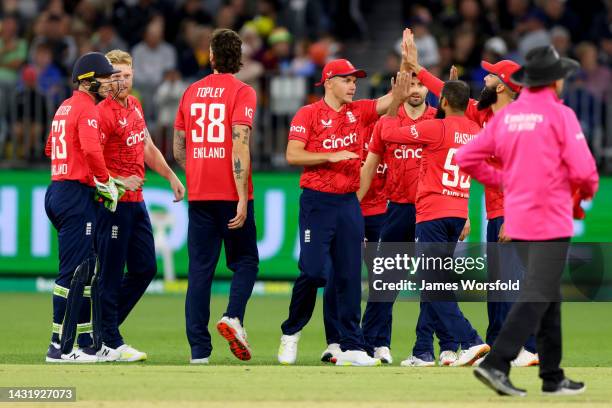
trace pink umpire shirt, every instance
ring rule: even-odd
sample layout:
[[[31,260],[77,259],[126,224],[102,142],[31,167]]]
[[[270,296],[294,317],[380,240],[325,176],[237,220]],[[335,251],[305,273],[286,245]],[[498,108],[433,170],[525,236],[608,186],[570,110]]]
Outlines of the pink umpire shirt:
[[[456,160],[461,169],[486,185],[504,188],[505,232],[510,238],[524,240],[546,240],[573,236],[572,195],[577,187],[582,197],[592,197],[598,189],[598,176],[596,166],[575,113],[560,101],[552,88],[534,90],[524,89],[517,100],[498,112],[474,140],[459,149],[456,155]],[[495,169],[484,161],[492,155],[501,160],[502,169]]]

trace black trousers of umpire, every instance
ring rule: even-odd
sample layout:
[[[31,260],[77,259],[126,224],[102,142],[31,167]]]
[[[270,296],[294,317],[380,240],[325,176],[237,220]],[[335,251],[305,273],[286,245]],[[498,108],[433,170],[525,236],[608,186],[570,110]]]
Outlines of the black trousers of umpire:
[[[532,333],[536,333],[537,348],[539,355],[539,374],[544,383],[556,384],[564,379],[564,373],[560,366],[562,353],[561,312],[561,277],[564,269],[570,238],[561,238],[556,240],[533,242],[518,242],[516,247],[520,257],[526,267],[527,272],[521,283],[521,293],[517,302],[513,305],[495,342],[481,366],[498,369],[508,375],[511,361],[516,358],[521,348]]]

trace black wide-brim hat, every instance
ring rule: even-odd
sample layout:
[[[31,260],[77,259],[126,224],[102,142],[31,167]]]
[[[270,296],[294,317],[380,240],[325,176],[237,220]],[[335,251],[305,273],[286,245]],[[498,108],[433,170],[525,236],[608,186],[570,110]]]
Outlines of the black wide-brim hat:
[[[570,76],[578,70],[580,66],[578,62],[570,58],[560,57],[558,53],[553,46],[536,47],[527,53],[525,64],[510,77],[512,81],[524,87],[535,87],[548,85],[558,80],[566,78]]]

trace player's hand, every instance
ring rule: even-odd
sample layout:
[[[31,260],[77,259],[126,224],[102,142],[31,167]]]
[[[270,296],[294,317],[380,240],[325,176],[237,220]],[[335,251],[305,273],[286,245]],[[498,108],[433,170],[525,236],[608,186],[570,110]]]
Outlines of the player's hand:
[[[115,212],[117,205],[118,201],[126,190],[122,187],[120,192],[117,185],[116,180],[109,176],[108,181],[104,183],[100,182],[94,177],[94,181],[96,186],[96,190],[95,197],[96,200],[101,199],[103,204],[105,208],[112,212]],[[123,186],[123,184],[119,181],[119,185]]]
[[[357,159],[360,159],[360,156],[353,152],[345,150],[344,150],[336,152],[332,153],[331,153],[328,159],[328,162],[332,163],[336,163],[341,161]]]
[[[452,65],[450,69],[449,78],[449,80],[453,81],[454,80],[458,80],[458,71],[456,67],[457,66]]]
[[[584,210],[581,205],[582,200],[589,200],[593,197],[587,197],[583,195],[580,189],[576,189],[572,197],[573,203],[573,218],[578,220],[582,220],[585,218],[586,214]]]
[[[175,199],[172,201],[176,203],[180,201],[184,198],[185,192],[185,188],[180,180],[175,175],[171,181],[170,182],[171,188],[174,194]]]
[[[418,52],[412,31],[409,29],[405,29],[403,33],[402,46],[402,60],[405,65],[409,70],[414,72],[418,74],[422,67],[418,63]]]
[[[136,191],[142,187],[144,183],[144,179],[141,178],[135,175],[130,175],[132,176],[124,177],[119,177],[115,179],[115,181],[119,181],[125,189],[125,190]]]
[[[410,92],[411,72],[398,72],[396,78],[391,78],[392,97],[395,104],[399,104],[403,103],[409,98]]]
[[[463,228],[459,238],[459,241],[464,241],[470,233],[471,232],[471,228],[470,219],[468,218]]]
[[[511,238],[507,235],[505,233],[505,224],[502,224],[500,228],[500,231],[498,235],[498,242],[503,243],[507,242],[511,242]]]
[[[237,229],[241,228],[244,224],[246,220],[247,214],[247,201],[243,201],[239,200],[237,205],[236,216],[229,221],[228,226],[229,229]]]

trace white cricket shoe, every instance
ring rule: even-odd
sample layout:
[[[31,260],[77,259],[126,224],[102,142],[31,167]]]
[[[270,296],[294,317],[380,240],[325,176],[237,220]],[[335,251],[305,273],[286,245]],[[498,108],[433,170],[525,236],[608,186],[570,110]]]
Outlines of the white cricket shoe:
[[[341,349],[339,344],[337,343],[330,343],[324,351],[321,356],[321,361],[323,362],[336,363],[338,354],[341,353]]]
[[[247,340],[246,330],[241,325],[240,319],[236,318],[231,318],[224,316],[217,324],[217,329],[220,335],[224,337],[228,341],[231,351],[235,357],[246,362],[251,359],[251,350]]]
[[[143,361],[147,359],[147,354],[138,350],[127,344],[123,344],[115,350],[120,353],[120,358],[116,361],[123,362],[130,362]]]
[[[476,361],[480,358],[487,354],[490,350],[490,346],[486,343],[482,343],[471,347],[466,350],[461,350],[459,351],[457,360],[450,366],[470,366]]]
[[[197,359],[190,359],[190,364],[199,365],[205,365],[209,364],[209,359],[207,358],[201,358]]]
[[[404,367],[431,367],[435,366],[435,362],[434,360],[430,361],[423,360],[413,355],[411,355],[411,356],[401,362],[400,365]]]
[[[95,351],[93,348],[74,348],[69,354],[61,354],[60,345],[55,343],[51,343],[46,358],[46,362],[51,363],[96,363],[99,361]]]
[[[338,355],[336,363],[337,366],[362,366],[360,367],[378,366],[382,364],[380,359],[370,357],[365,351],[359,350],[349,350],[342,352]]]
[[[301,332],[298,332],[293,335],[282,335],[280,340],[280,344],[278,352],[278,360],[280,364],[285,365],[290,365],[294,364],[297,358],[297,354],[298,344],[300,338]]]
[[[439,365],[442,366],[449,366],[455,362],[458,358],[457,354],[455,351],[449,350],[445,350],[440,353],[439,360]]]
[[[383,364],[392,364],[393,360],[389,347],[383,346],[381,347],[375,347],[374,350],[374,358],[380,359]]]
[[[479,367],[482,362],[484,361],[485,357],[481,357],[475,361],[472,365],[474,367]]]
[[[539,365],[539,358],[537,353],[532,353],[523,348],[522,348],[518,355],[511,363],[511,367],[524,367],[535,366]]]
[[[103,344],[101,348],[96,354],[100,362],[105,362],[118,361],[121,357],[121,352],[120,352],[116,349],[111,348],[104,344]]]

